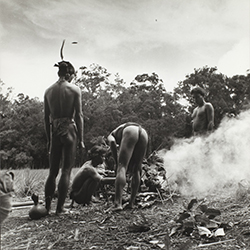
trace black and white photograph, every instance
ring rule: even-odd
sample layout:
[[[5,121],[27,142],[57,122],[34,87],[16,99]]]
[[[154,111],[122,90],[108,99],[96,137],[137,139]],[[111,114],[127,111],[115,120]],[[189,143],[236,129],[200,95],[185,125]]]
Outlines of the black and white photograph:
[[[154,249],[177,250],[219,250],[250,249],[250,12],[250,0],[29,0],[0,0],[0,250],[71,250],[147,250]]]

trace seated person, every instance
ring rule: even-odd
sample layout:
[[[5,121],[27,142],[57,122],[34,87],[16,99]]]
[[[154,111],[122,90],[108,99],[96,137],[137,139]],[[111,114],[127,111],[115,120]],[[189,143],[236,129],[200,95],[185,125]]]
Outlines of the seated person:
[[[80,204],[89,204],[91,200],[92,196],[96,191],[100,183],[105,184],[111,184],[115,182],[115,178],[111,178],[105,177],[105,167],[103,163],[104,159],[104,155],[106,152],[106,148],[96,145],[98,146],[93,146],[89,152],[90,160],[84,163],[77,173],[73,180],[72,186],[70,194],[70,198],[72,199],[71,207],[73,207],[74,201]]]

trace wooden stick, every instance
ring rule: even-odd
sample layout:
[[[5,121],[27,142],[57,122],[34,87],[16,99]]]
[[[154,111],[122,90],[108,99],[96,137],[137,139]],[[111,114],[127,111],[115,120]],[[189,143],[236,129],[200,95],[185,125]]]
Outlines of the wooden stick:
[[[75,241],[79,241],[79,229],[77,228],[76,227],[74,239]]]
[[[26,202],[14,202],[12,203],[12,207],[16,207],[25,206],[34,205],[34,202],[32,201],[28,201]]]
[[[231,239],[227,240],[216,242],[204,244],[199,244],[198,247],[207,247],[208,246],[220,244],[232,241],[235,241],[235,239]]]
[[[33,205],[23,206],[16,207],[12,207],[12,210],[16,210],[20,209],[31,208],[34,204]]]
[[[163,205],[164,205],[164,202],[161,195],[159,190],[158,189],[157,187],[156,189],[157,191]]]
[[[47,249],[49,249],[49,250],[53,248],[53,246],[59,242],[62,238],[62,237],[61,233],[58,238],[54,243],[50,244],[50,247],[49,245]]]

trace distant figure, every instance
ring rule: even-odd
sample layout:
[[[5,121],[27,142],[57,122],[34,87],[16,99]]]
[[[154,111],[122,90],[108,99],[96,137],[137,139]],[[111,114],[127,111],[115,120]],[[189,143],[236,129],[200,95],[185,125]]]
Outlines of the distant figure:
[[[59,80],[46,90],[44,97],[44,110],[45,128],[48,144],[50,167],[50,171],[45,186],[45,206],[49,214],[51,207],[51,201],[55,191],[56,185],[56,178],[58,174],[60,164],[61,166],[61,177],[58,184],[58,200],[56,210],[56,214],[61,214],[64,210],[64,205],[69,185],[71,170],[75,163],[75,159],[77,144],[78,143],[79,147],[83,149],[85,148],[83,140],[83,119],[81,97],[80,89],[76,86],[70,83],[75,76],[75,72],[74,68],[70,62],[62,61],[55,66],[59,67],[58,76],[59,76]]]
[[[193,133],[194,135],[203,134],[207,132],[212,130],[214,126],[214,109],[211,103],[205,102],[204,98],[206,94],[205,90],[200,87],[195,87],[191,92],[196,103],[198,105],[194,110],[192,114],[192,123]]]
[[[128,207],[132,209],[135,202],[136,195],[138,191],[140,183],[141,178],[142,164],[143,159],[146,153],[148,142],[148,135],[146,131],[140,125],[136,123],[129,122],[119,126],[111,132],[107,139],[108,139],[111,149],[114,158],[116,163],[116,171],[115,192],[114,211],[119,211],[123,209],[122,202],[122,195],[123,189],[126,184],[126,173],[128,172],[132,177],[131,192],[131,196]],[[117,152],[117,143],[119,145],[119,149]]]

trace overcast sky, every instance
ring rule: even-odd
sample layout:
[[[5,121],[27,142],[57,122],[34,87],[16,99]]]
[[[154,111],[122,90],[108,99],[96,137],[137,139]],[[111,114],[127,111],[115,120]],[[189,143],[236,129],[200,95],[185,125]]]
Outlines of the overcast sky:
[[[112,74],[118,73],[129,84],[137,74],[156,72],[164,83],[167,91],[172,91],[179,81],[183,81],[186,75],[192,73],[195,68],[201,68],[207,65],[211,67],[217,66],[219,72],[229,76],[240,74],[246,75],[247,71],[250,67],[250,0],[244,0],[0,0],[0,79],[8,86],[13,87],[16,93],[22,92],[32,97],[38,97],[42,100],[45,89],[57,80],[57,68],[52,66],[60,60],[60,49],[63,39],[66,39],[64,50],[64,59],[72,62],[76,69],[82,66],[88,66],[92,63],[96,63],[104,67]],[[71,43],[77,40],[77,44]]]

